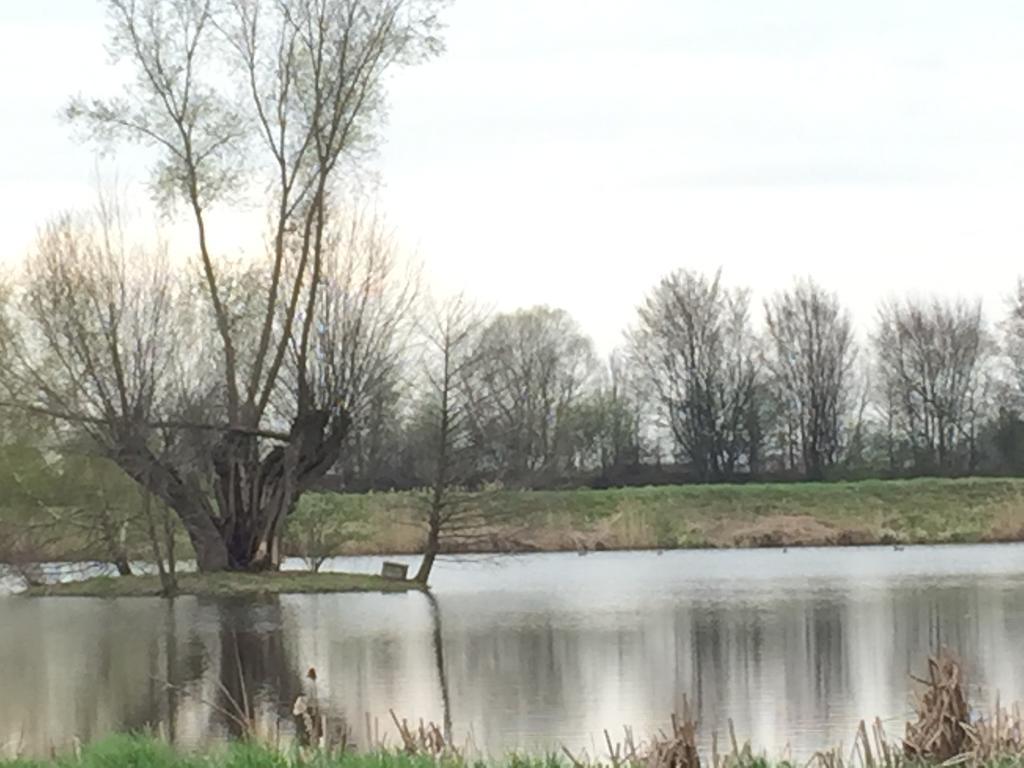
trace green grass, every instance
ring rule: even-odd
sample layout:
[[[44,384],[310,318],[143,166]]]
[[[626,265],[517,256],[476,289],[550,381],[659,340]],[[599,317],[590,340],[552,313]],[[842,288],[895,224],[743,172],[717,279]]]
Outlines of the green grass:
[[[231,743],[202,754],[190,754],[179,752],[162,742],[144,736],[118,735],[85,747],[76,754],[59,755],[48,759],[0,759],[0,768],[581,768],[562,755],[533,756],[513,753],[499,759],[466,759],[456,756],[436,758],[423,754],[412,755],[394,751],[381,751],[369,754],[350,752],[328,754],[316,751],[276,750],[253,743]],[[724,756],[721,765],[727,768],[794,768],[797,764],[784,760],[773,760],[745,749]],[[966,762],[975,768],[1023,768],[1024,757],[1010,753],[984,762]],[[869,764],[883,768],[901,766],[911,768],[935,765],[901,759],[877,760]],[[617,768],[647,768],[647,762],[623,760]],[[614,768],[606,761],[583,763],[587,768]],[[841,765],[826,758],[806,765]],[[849,766],[865,765],[860,760],[851,759]],[[664,768],[665,763],[654,763],[654,768]]]
[[[218,573],[210,574],[184,573],[178,575],[178,595],[225,596],[300,593],[377,592],[401,592],[421,588],[415,582],[387,579],[376,575],[337,573],[280,572],[255,574],[243,573]],[[158,576],[143,575],[123,577],[100,577],[79,581],[30,588],[25,594],[33,597],[48,596],[103,597],[149,597],[162,595],[162,587]]]
[[[683,517],[732,516],[757,517],[775,514],[808,514],[834,520],[882,511],[897,520],[918,513],[944,523],[968,510],[1013,501],[1024,502],[1024,480],[999,478],[927,479],[908,480],[865,480],[856,482],[663,486],[598,490],[500,492],[493,497],[493,504],[515,514],[525,515],[535,511],[562,513],[581,521],[593,521],[613,515],[627,505],[639,505],[651,512],[668,512]]]
[[[920,543],[924,544],[1024,540],[1024,478],[924,478],[909,480],[868,480],[847,482],[697,485],[543,491],[500,490],[470,495],[465,502],[476,506],[491,520],[491,540],[477,538],[471,547],[455,548],[449,551],[555,551],[588,548],[629,549]],[[288,554],[301,556],[304,538],[302,526],[306,517],[337,519],[325,550],[332,554],[408,554],[422,552],[427,494],[412,492],[379,492],[360,495],[306,494],[300,502],[303,513],[292,519],[285,544]],[[80,530],[70,529],[40,551],[46,559],[103,559],[101,551],[83,551]],[[149,558],[145,536],[136,531],[129,536],[132,559]],[[182,533],[179,550],[186,557],[190,546]],[[0,506],[0,524],[14,514]]]
[[[540,758],[511,755],[500,762],[472,763],[451,759],[437,761],[426,755],[410,755],[393,752],[328,754],[314,751],[303,755],[296,751],[277,751],[252,743],[235,743],[223,746],[207,754],[191,755],[178,752],[164,743],[146,737],[121,735],[111,737],[86,747],[77,755],[67,755],[45,760],[0,760],[0,768],[436,768],[440,766],[490,768],[567,768],[565,761],[554,757]]]
[[[471,500],[494,521],[496,539],[511,535],[527,548],[543,550],[573,549],[580,545],[613,548],[665,548],[855,544],[980,542],[1024,539],[1024,479],[992,478],[937,479],[928,478],[908,480],[869,480],[849,482],[663,486],[598,490],[522,491],[506,490],[477,495]],[[349,552],[416,552],[422,544],[406,523],[414,519],[423,502],[421,493],[374,493],[360,497],[361,536],[346,547]],[[353,497],[324,495],[309,498],[309,503],[335,504],[339,515],[347,514]]]
[[[84,748],[76,755],[66,755],[44,760],[0,760],[0,768],[575,768],[563,755],[533,756],[512,753],[501,759],[467,760],[456,756],[436,758],[423,754],[412,755],[394,751],[384,751],[367,754],[351,752],[329,754],[315,751],[300,752],[295,750],[279,751],[251,743],[235,743],[220,747],[206,754],[187,754],[178,752],[164,743],[147,737],[122,735],[111,737]],[[782,768],[792,768],[788,763],[773,764],[761,757],[749,756],[734,764],[732,768],[768,768],[772,765]],[[587,763],[595,768],[600,768],[601,763]]]

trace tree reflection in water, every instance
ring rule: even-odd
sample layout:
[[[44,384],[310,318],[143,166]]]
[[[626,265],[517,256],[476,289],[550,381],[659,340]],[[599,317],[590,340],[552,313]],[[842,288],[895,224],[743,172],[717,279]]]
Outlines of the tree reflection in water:
[[[1017,639],[1024,633],[1023,546],[910,551],[838,550],[813,552],[669,553],[659,558],[600,552],[586,558],[546,556],[506,559],[498,569],[442,565],[436,597],[420,595],[294,595],[252,600],[30,600],[0,597],[0,750],[19,745],[26,754],[40,754],[119,730],[153,727],[187,748],[241,733],[232,702],[246,702],[256,730],[267,739],[287,738],[293,729],[292,705],[307,686],[306,669],[317,668],[320,703],[332,725],[348,720],[358,747],[371,743],[375,730],[390,731],[390,709],[412,721],[434,721],[457,745],[469,737],[487,752],[588,747],[604,730],[632,726],[639,736],[663,727],[687,695],[706,737],[735,721],[737,734],[772,752],[790,743],[796,756],[850,739],[860,717],[903,717],[908,710],[909,676],[940,643],[960,651],[980,707],[1000,690],[1004,701],[1017,701],[1024,692],[1024,672],[1016,662]]]
[[[453,732],[451,716],[451,704],[444,654],[442,619],[440,605],[435,595],[429,591],[424,594],[429,603],[432,629],[432,639],[437,677],[442,700],[443,714],[443,733],[446,742],[453,743]]]

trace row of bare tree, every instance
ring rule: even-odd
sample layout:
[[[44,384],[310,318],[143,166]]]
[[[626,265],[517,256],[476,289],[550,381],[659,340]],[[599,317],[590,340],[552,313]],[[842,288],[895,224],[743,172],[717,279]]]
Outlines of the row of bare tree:
[[[203,292],[189,282],[193,269],[171,268],[162,250],[127,246],[113,208],[102,206],[93,217],[62,217],[44,230],[22,273],[6,292],[4,349],[7,404],[48,424],[50,449],[89,447],[112,461],[175,514],[192,537],[192,498],[200,499],[211,524],[230,550],[253,544],[233,539],[240,525],[225,478],[252,509],[268,505],[266,486],[290,494],[277,502],[280,527],[305,489],[430,488],[425,519],[429,552],[437,554],[439,532],[459,527],[465,537],[483,523],[458,507],[458,491],[495,484],[532,487],[677,479],[717,481],[781,475],[790,479],[913,473],[954,473],[1024,469],[1024,425],[1014,414],[1024,392],[1024,293],[996,334],[976,303],[932,299],[889,301],[882,304],[866,345],[858,344],[850,316],[834,295],[805,279],[765,301],[762,327],[754,329],[749,293],[724,286],[720,276],[677,271],[650,290],[621,349],[602,365],[589,340],[565,311],[541,307],[490,315],[461,296],[441,303],[421,294],[416,271],[405,267],[381,222],[369,216],[334,217],[306,363],[289,349],[263,420],[249,428],[229,426],[216,346],[217,331]],[[230,328],[244,362],[260,337],[261,308],[252,306],[273,278],[256,265],[221,267]],[[283,456],[303,436],[296,426],[294,396],[307,388],[318,413],[338,412],[345,421],[332,453],[313,474],[301,475]],[[224,457],[246,445],[266,445],[251,457],[256,486]],[[260,530],[271,546],[280,529]],[[229,567],[255,567],[254,561],[235,560]],[[276,458],[279,474],[262,475]],[[335,404],[319,399],[336,392]]]
[[[458,422],[445,427],[461,447],[459,481],[476,487],[491,482],[530,487],[675,479],[716,481],[763,477],[823,479],[828,477],[1024,471],[1017,443],[1024,430],[1017,416],[1024,394],[1024,298],[1018,297],[1009,316],[993,329],[976,302],[928,298],[884,301],[865,342],[859,342],[850,317],[835,295],[804,279],[764,302],[762,323],[755,329],[748,292],[724,287],[720,276],[678,271],[658,282],[641,305],[623,347],[602,365],[582,331],[564,312],[540,307],[484,318],[461,301],[432,316],[440,325],[429,339],[442,361],[454,351],[444,339],[457,337],[459,357],[450,379],[435,371],[424,377],[398,374],[386,391],[394,406],[366,416],[328,481],[351,490],[428,485],[435,476],[435,458],[445,457],[431,431],[452,411]]]
[[[649,382],[673,440],[675,453],[704,481],[775,471],[795,471],[810,479],[822,479],[838,466],[878,466],[879,450],[883,445],[889,471],[966,472],[979,469],[981,432],[997,414],[1016,410],[1022,389],[1007,370],[1020,370],[1021,297],[1005,323],[1002,346],[982,314],[980,302],[949,301],[933,298],[884,301],[866,347],[858,344],[849,314],[835,296],[810,281],[801,281],[764,302],[764,331],[758,335],[751,326],[748,292],[723,288],[718,274],[711,278],[683,271],[663,279],[641,308],[638,327],[631,335],[631,349]]]

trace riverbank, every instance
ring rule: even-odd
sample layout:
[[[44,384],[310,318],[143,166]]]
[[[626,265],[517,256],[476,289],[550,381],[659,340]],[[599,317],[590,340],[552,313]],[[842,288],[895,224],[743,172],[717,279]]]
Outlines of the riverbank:
[[[246,573],[217,573],[213,574],[185,573],[178,574],[176,594],[213,597],[282,594],[336,593],[351,592],[373,592],[392,593],[423,589],[419,583],[364,574],[290,572],[252,574]],[[151,575],[124,576],[108,576],[30,587],[23,595],[30,597],[58,596],[63,597],[152,597],[165,595],[159,576]]]
[[[445,552],[454,553],[830,546],[1024,542],[1024,478],[925,478],[908,480],[867,480],[850,482],[698,485],[540,491],[498,490],[465,495],[457,501],[462,508],[477,512],[485,524],[474,528],[473,537],[446,541]],[[308,493],[301,499],[302,513],[290,519],[284,547],[287,555],[303,556],[313,541],[319,555],[421,554],[425,542],[426,492],[377,492],[364,494]],[[52,528],[32,552],[33,559],[44,561],[84,561],[108,559],[105,552],[83,539],[81,527]],[[130,560],[148,560],[152,548],[145,533],[134,520],[128,529],[127,550]],[[0,533],[5,522],[19,531],[26,523],[0,505]],[[179,553],[190,551],[183,532],[179,532]]]
[[[463,503],[475,507],[488,522],[485,536],[448,545],[449,552],[538,551],[777,547],[1009,542],[1024,540],[1024,479],[1006,478],[920,479],[906,480],[870,480],[851,482],[664,486],[591,490],[527,491],[505,490],[470,495]],[[329,508],[340,518],[352,520],[346,535],[329,542],[333,554],[412,554],[422,551],[424,531],[416,523],[423,518],[424,494],[406,492],[357,495],[311,494],[303,502]],[[299,554],[301,537],[292,536],[289,543],[293,554]]]

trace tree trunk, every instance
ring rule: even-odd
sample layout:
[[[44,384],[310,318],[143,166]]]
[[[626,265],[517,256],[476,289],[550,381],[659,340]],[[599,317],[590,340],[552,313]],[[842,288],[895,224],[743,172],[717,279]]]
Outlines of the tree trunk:
[[[413,580],[425,586],[428,582],[430,574],[439,549],[439,535],[432,525],[429,533],[427,542],[422,561],[415,577]]]
[[[197,568],[202,571],[226,570],[229,562],[225,543],[216,524],[213,511],[206,496],[195,481],[188,481],[179,471],[158,459],[146,444],[145,439],[137,434],[126,437],[111,457],[134,481],[158,498],[176,513],[186,531],[196,555]]]
[[[215,482],[215,506],[194,476],[183,474],[155,456],[141,438],[126,441],[112,458],[138,483],[151,492],[176,513],[185,528],[196,555],[197,568],[203,572],[230,570],[249,571],[276,569],[280,564],[280,539],[284,520],[294,508],[298,498],[326,473],[336,461],[351,422],[345,411],[313,410],[295,420],[285,444],[276,446],[260,458],[260,440],[251,432],[227,432],[216,447],[212,459]]]
[[[229,559],[227,549],[224,541],[216,531],[211,532],[206,530],[193,531],[186,523],[185,527],[196,556],[197,569],[202,572],[211,572],[229,570]]]
[[[294,509],[299,498],[336,463],[350,424],[349,417],[343,412],[333,416],[327,411],[310,411],[294,422],[286,444],[276,446],[260,458],[258,439],[252,435],[227,433],[214,454],[214,468],[217,478],[215,486],[219,531],[226,549],[227,569],[257,571],[279,569],[281,560],[280,540],[286,518]]]
[[[428,544],[427,550],[425,552],[419,569],[413,580],[424,585],[428,584],[429,577],[437,554],[436,547],[432,547]]]
[[[127,523],[122,523],[117,530],[109,508],[105,506],[100,518],[100,527],[104,544],[110,561],[115,566],[119,576],[131,576],[132,572],[126,550]]]
[[[441,528],[441,511],[437,498],[432,504],[429,519],[427,540],[422,561],[414,580],[425,586],[428,582],[432,567],[439,551]]]
[[[229,569],[255,571],[276,570],[280,564],[278,540],[282,531],[284,521],[294,508],[300,494],[299,464],[294,445],[274,447],[262,460],[246,461],[247,446],[240,451],[235,451],[217,462],[217,505],[220,513],[221,531],[227,550]]]

